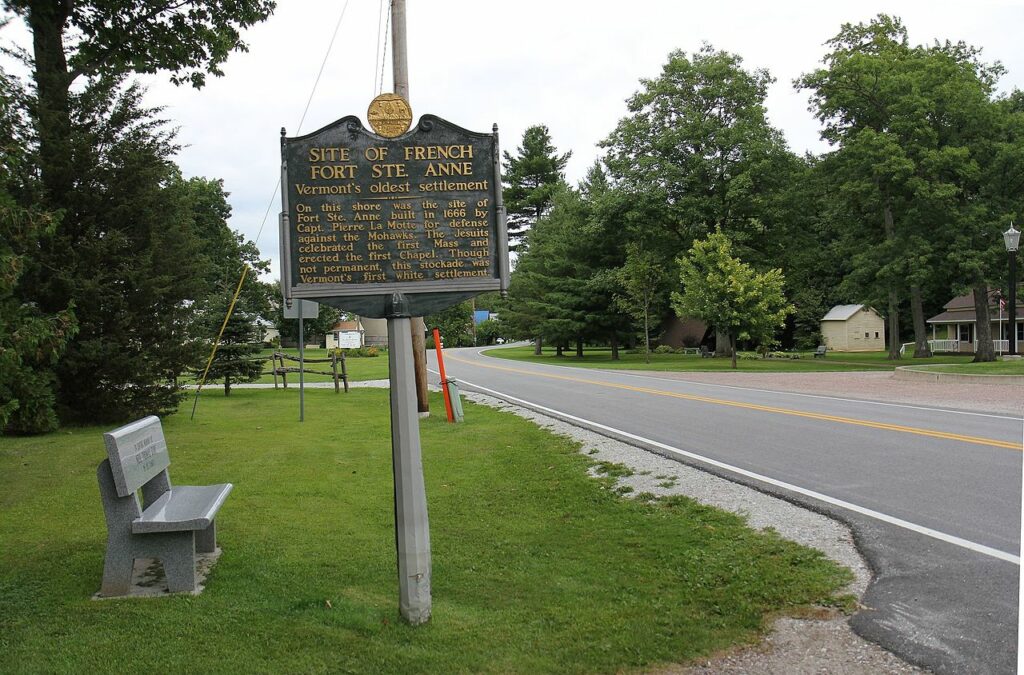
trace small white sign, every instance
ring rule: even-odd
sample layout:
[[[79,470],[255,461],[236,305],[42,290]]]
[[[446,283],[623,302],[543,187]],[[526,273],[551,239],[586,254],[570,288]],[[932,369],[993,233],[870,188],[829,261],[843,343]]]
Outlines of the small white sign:
[[[336,335],[338,348],[349,349],[357,349],[362,346],[361,333],[358,331],[339,331]]]

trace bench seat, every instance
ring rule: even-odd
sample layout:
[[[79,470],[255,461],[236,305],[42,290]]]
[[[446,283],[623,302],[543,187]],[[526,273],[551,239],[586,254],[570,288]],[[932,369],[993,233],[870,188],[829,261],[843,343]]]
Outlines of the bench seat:
[[[134,560],[156,558],[161,562],[170,592],[198,592],[197,554],[218,554],[216,515],[233,487],[230,483],[202,486],[173,486],[168,473],[170,458],[159,418],[150,416],[103,434],[108,457],[97,466],[97,478],[107,526],[107,543],[100,597],[124,596],[131,594]]]
[[[217,512],[232,489],[232,484],[218,484],[206,486],[185,486],[173,487],[165,492],[143,511],[140,517],[132,521],[132,534],[142,534],[160,532],[172,532],[207,529],[213,522]]]

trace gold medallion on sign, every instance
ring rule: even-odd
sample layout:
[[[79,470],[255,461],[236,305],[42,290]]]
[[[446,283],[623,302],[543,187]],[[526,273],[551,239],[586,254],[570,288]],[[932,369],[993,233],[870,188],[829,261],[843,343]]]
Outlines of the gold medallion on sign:
[[[405,133],[410,127],[412,120],[412,111],[410,105],[399,95],[392,93],[385,93],[378,96],[370,103],[367,113],[367,119],[372,129],[380,136],[387,138],[395,138]]]

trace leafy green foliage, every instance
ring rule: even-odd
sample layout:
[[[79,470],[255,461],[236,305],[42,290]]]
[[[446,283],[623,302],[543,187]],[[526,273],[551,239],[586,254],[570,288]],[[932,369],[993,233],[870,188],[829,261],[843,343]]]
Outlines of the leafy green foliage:
[[[793,309],[786,301],[783,291],[784,280],[781,270],[775,269],[760,273],[733,256],[730,241],[720,230],[695,243],[687,256],[679,259],[680,275],[683,291],[672,295],[673,307],[682,315],[698,317],[712,325],[729,336],[733,346],[732,365],[736,367],[735,343],[737,339],[748,339],[762,344],[770,342]]]
[[[53,226],[51,217],[26,211],[14,205],[6,194],[0,189],[0,434],[29,434],[50,432],[58,426],[54,408],[56,377],[54,369],[69,340],[78,331],[72,308],[49,315],[43,314],[34,304],[20,299],[25,290],[20,283],[25,264],[26,252],[42,231]]]
[[[618,271],[617,277],[623,291],[617,298],[621,306],[637,319],[643,322],[646,359],[649,363],[650,345],[650,326],[652,314],[656,309],[660,289],[664,287],[668,280],[668,274],[657,255],[643,248],[642,243],[632,242],[626,246],[626,262]]]
[[[674,247],[673,255],[718,227],[732,236],[758,233],[766,226],[764,196],[780,177],[775,166],[788,155],[781,133],[768,124],[764,102],[772,77],[764,70],[745,71],[741,57],[706,46],[690,56],[680,50],[672,52],[658,79],[640,81],[643,88],[626,101],[630,113],[601,145],[608,148],[607,165],[615,184],[641,201],[641,208],[651,209],[643,227],[652,235],[661,229],[673,236],[665,245]],[[658,239],[652,237],[647,244],[652,247]]]
[[[478,345],[493,345],[499,337],[503,337],[503,325],[500,319],[487,319],[476,325],[476,336]]]
[[[472,303],[467,301],[452,306],[432,315],[425,317],[424,322],[429,336],[429,345],[433,345],[432,331],[435,327],[439,329],[444,347],[463,347],[474,346]]]
[[[996,177],[985,168],[991,166],[1001,107],[991,99],[1002,68],[979,61],[980,51],[962,43],[941,43],[912,47],[900,19],[881,14],[868,23],[843,25],[838,35],[827,43],[831,49],[821,68],[803,76],[796,84],[810,91],[812,108],[824,125],[822,136],[838,147],[826,164],[838,203],[858,226],[843,229],[843,245],[852,260],[852,272],[844,281],[846,296],[888,305],[890,356],[896,359],[901,339],[898,320],[901,299],[909,296],[918,356],[927,352],[924,302],[931,296],[933,307],[970,287],[983,291],[993,276],[991,269],[999,231],[996,224],[1007,216],[1006,209],[992,209],[1003,199],[982,198],[987,182]],[[988,326],[982,311],[979,323]]]

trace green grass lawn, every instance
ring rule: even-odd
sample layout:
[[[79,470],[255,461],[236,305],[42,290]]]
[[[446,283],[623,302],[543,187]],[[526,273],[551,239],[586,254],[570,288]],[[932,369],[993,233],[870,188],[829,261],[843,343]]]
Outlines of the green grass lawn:
[[[620,359],[614,362],[608,348],[587,348],[582,359],[575,357],[575,350],[566,350],[563,356],[557,357],[553,348],[545,348],[541,356],[534,355],[532,346],[488,349],[487,356],[513,360],[587,368],[620,369],[660,371],[709,371],[732,370],[730,358],[702,358],[697,355],[669,354],[651,354],[651,363],[645,363],[643,353],[629,353],[620,349]],[[958,364],[970,362],[971,355],[944,355],[926,359],[915,359],[907,356],[897,361],[888,361],[886,352],[830,352],[823,358],[813,358],[813,351],[799,353],[800,359],[780,358],[740,358],[737,362],[737,370],[751,372],[799,372],[892,370],[899,366],[922,364]]]
[[[194,423],[184,411],[165,420],[173,480],[181,485],[231,481],[236,487],[219,515],[218,534],[224,552],[200,597],[90,601],[100,584],[106,533],[94,469],[104,455],[101,427],[75,428],[40,437],[0,439],[0,670],[6,672],[204,671],[209,672],[610,672],[664,662],[680,662],[754,640],[774,615],[837,602],[831,596],[850,576],[816,552],[746,528],[742,519],[677,497],[646,504],[616,496],[608,481],[586,477],[587,460],[568,439],[557,437],[511,415],[467,404],[465,424],[449,425],[434,414],[421,427],[433,551],[433,620],[415,629],[398,620],[387,390],[358,389],[345,396],[318,389],[306,392],[306,423],[297,422],[297,390],[237,390],[229,397],[206,395]]]

